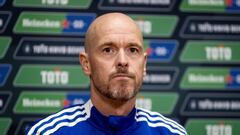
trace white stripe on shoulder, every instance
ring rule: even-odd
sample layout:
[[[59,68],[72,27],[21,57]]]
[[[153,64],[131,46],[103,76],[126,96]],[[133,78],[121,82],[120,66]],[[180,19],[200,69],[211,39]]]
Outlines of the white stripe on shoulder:
[[[145,109],[139,108],[137,108],[137,116],[140,115],[146,116],[149,120],[154,121],[159,121],[159,120],[163,122],[163,123],[171,126],[171,128],[173,127],[178,129],[179,130],[184,133],[187,134],[185,128],[178,123],[164,116],[159,113],[150,111]],[[151,115],[155,115],[156,116],[151,116]]]
[[[149,122],[147,118],[145,117],[141,117],[137,118],[137,120],[138,122],[143,121],[147,122],[147,124],[151,127],[164,127],[171,131],[172,133],[176,133],[180,135],[187,135],[183,133],[176,129],[174,129],[168,125],[160,122],[154,123]]]
[[[88,114],[84,117],[81,117],[72,122],[63,122],[59,124],[55,127],[53,129],[46,131],[48,132],[43,133],[43,135],[49,135],[53,133],[62,127],[66,126],[69,127],[75,126],[76,124],[82,121],[83,121],[87,120],[90,116],[90,113],[92,112],[90,112],[92,105],[91,101],[89,100],[87,104],[84,105],[84,106],[86,110],[86,114]]]
[[[83,121],[87,120],[90,116],[88,114],[87,116],[80,118],[79,118],[72,122],[63,122],[59,124],[55,127],[53,129],[46,131],[48,132],[43,133],[43,135],[49,135],[53,133],[59,129],[60,128],[66,126],[71,127],[82,121]]]
[[[33,133],[36,129],[37,128],[42,124],[45,122],[49,121],[51,118],[57,117],[67,112],[73,112],[78,109],[81,109],[85,107],[85,110],[90,108],[88,107],[87,109],[86,107],[87,104],[89,104],[90,107],[90,105],[91,104],[92,107],[92,104],[90,103],[88,102],[92,102],[89,100],[86,104],[79,106],[72,107],[70,108],[64,109],[61,111],[55,114],[49,116],[44,119],[43,119],[37,123],[31,128],[27,134],[28,135],[32,135]]]
[[[84,109],[83,111],[76,111],[74,114],[70,115],[64,115],[55,119],[51,122],[47,124],[46,124],[37,130],[37,133],[41,133],[42,131],[48,127],[50,127],[54,125],[56,123],[62,120],[72,120],[77,117],[77,116],[82,115],[86,113]],[[82,118],[84,117],[86,116],[82,116]]]

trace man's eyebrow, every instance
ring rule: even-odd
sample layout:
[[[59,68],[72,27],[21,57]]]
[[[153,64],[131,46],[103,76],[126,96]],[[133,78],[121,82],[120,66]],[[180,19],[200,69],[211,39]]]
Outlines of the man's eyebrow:
[[[117,43],[116,43],[112,41],[106,41],[102,43],[101,42],[100,47],[107,46],[117,46]],[[129,42],[128,44],[127,42],[127,46],[135,46],[141,48],[143,48],[143,45],[141,43],[133,42]]]
[[[115,43],[111,41],[108,41],[104,42],[101,44],[99,45],[102,46],[115,45]]]
[[[141,47],[142,45],[138,43],[135,42],[131,42],[127,44],[130,46],[137,46]]]

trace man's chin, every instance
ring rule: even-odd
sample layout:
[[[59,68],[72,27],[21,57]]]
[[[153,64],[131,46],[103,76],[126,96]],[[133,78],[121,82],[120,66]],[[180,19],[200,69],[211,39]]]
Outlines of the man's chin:
[[[138,91],[134,90],[134,88],[124,88],[126,89],[121,88],[117,88],[115,89],[111,89],[114,90],[111,94],[112,99],[122,101],[126,101],[130,100],[136,96]]]
[[[112,97],[111,99],[115,101],[124,102],[126,102],[134,98],[135,96],[136,95],[133,95],[129,96],[128,97],[126,96],[120,97],[122,96],[116,97]]]

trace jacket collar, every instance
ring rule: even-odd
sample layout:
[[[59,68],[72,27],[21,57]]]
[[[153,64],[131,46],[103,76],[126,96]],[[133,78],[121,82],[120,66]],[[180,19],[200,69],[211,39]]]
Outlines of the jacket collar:
[[[126,116],[113,116],[115,115],[109,116],[105,116],[98,111],[96,107],[92,106],[90,111],[90,115],[89,122],[98,128],[105,130],[103,131],[108,131],[112,133],[115,132],[123,132],[129,129],[130,128],[134,127],[136,124],[136,118],[135,120],[136,112],[136,108],[133,108],[131,112]]]

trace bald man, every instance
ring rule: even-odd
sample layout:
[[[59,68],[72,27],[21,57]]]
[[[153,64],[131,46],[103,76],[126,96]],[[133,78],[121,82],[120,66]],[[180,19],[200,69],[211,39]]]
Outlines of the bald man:
[[[78,105],[67,108],[42,120],[41,120],[28,130],[28,135],[101,135],[188,135],[182,126],[158,113],[135,107],[136,96],[141,86],[146,69],[147,56],[143,46],[143,37],[140,30],[133,20],[126,15],[119,13],[108,13],[97,18],[90,26],[86,34],[85,43],[85,52],[81,52],[79,57],[84,73],[90,78],[90,87],[91,99],[83,105]]]

